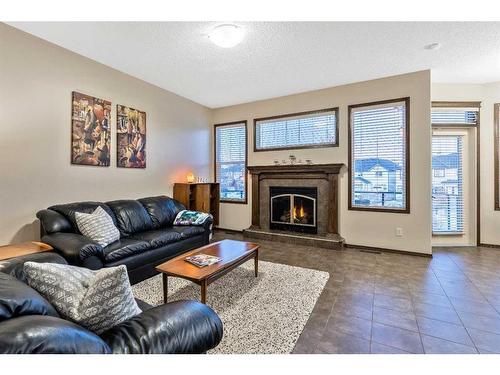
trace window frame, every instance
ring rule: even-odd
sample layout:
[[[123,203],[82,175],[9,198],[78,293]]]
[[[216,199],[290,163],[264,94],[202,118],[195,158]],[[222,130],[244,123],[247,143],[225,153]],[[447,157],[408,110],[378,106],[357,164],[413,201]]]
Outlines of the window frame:
[[[339,147],[339,107],[333,107],[331,108],[327,108],[316,110],[293,113],[279,115],[267,117],[258,118],[254,118],[253,123],[253,151],[256,152],[279,151],[286,150],[309,149],[320,148]],[[261,121],[270,120],[274,120],[283,118],[325,113],[326,112],[335,112],[335,143],[331,143],[315,144],[299,146],[290,146],[276,147],[261,149],[257,149],[257,122]]]
[[[500,191],[499,193],[500,185],[499,181],[500,175],[500,169],[499,155],[500,149],[499,141],[500,133],[500,103],[494,103],[494,154],[494,189],[495,189],[494,194],[494,211],[500,211]]]
[[[410,97],[404,97],[402,98],[391,99],[357,104],[348,106],[348,210],[358,211],[373,212],[395,213],[402,214],[410,214],[410,204],[411,200],[410,189],[410,113]],[[352,142],[353,138],[352,130],[353,132],[352,115],[353,109],[389,104],[400,102],[404,102],[405,106],[405,137],[404,135],[405,147],[405,203],[404,208],[399,209],[397,208],[367,207],[353,206],[352,201],[354,184],[353,181],[353,158],[352,154],[353,148]]]
[[[214,144],[214,151],[213,155],[214,159],[214,181],[219,184],[219,195],[220,193],[220,183],[217,179],[217,128],[222,127],[240,124],[244,125],[245,131],[245,177],[244,181],[245,187],[245,200],[229,200],[221,198],[219,199],[220,203],[241,204],[248,204],[248,133],[247,120],[242,120],[240,121],[235,121],[223,123],[214,124],[214,136],[213,140]]]

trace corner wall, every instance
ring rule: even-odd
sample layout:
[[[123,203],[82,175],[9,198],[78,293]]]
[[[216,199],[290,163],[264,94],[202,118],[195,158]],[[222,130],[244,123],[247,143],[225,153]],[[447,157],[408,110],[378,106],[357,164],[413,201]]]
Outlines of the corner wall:
[[[289,154],[294,154],[299,160],[311,159],[315,163],[343,163],[347,165],[348,159],[348,126],[347,109],[348,105],[409,96],[411,100],[410,105],[410,162],[411,214],[403,214],[351,211],[347,209],[348,185],[347,168],[342,172],[340,184],[339,209],[340,233],[349,244],[354,244],[430,254],[431,250],[431,138],[430,115],[430,70],[347,85],[228,107],[213,110],[213,124],[244,120],[248,120],[248,165],[270,165],[275,160],[288,159]],[[339,106],[340,113],[339,126],[339,147],[315,149],[259,152],[253,152],[253,119],[263,117]],[[221,204],[221,215],[220,227],[239,230],[249,227],[251,223],[251,177],[249,177],[249,201],[247,205],[226,203]],[[403,227],[404,237],[395,237],[395,227]]]
[[[35,216],[37,211],[53,204],[87,200],[103,201],[116,199],[135,198],[163,194],[171,195],[173,181],[185,181],[186,172],[192,171],[199,176],[210,177],[212,168],[210,123],[212,114],[210,109],[152,85],[6,25],[0,22],[0,151],[0,245],[15,242],[37,239],[40,231]],[[112,101],[111,167],[70,165],[71,129],[71,91],[77,91]],[[116,168],[116,104],[126,105],[145,111],[147,115],[147,169]]]

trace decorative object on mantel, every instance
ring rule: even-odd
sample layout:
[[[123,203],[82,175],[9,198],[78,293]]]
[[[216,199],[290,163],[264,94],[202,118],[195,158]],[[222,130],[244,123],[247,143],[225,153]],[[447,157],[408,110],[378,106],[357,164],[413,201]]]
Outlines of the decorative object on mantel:
[[[296,156],[291,154],[290,156],[289,154],[290,164],[293,165],[295,164],[297,160]]]
[[[123,105],[117,105],[117,166],[127,168],[146,168],[146,113]]]
[[[187,183],[194,183],[195,179],[195,177],[193,173],[191,172],[189,173],[188,173],[186,177]]]
[[[208,183],[194,182],[192,183],[175,183],[173,190],[173,198],[183,204],[187,210],[205,212],[211,214],[213,217],[215,227],[219,222],[220,189],[219,183]]]
[[[111,102],[74,91],[72,94],[72,115],[71,132],[72,136],[71,157],[71,163],[81,165],[106,166],[110,166],[110,126]]]

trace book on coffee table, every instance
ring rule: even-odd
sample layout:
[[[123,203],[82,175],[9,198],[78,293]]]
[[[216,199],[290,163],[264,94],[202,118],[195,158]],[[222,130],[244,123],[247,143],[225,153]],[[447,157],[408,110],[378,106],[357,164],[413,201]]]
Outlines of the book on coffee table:
[[[198,267],[203,267],[211,265],[219,262],[223,259],[222,258],[205,254],[197,254],[199,255],[190,256],[185,258],[186,261]]]

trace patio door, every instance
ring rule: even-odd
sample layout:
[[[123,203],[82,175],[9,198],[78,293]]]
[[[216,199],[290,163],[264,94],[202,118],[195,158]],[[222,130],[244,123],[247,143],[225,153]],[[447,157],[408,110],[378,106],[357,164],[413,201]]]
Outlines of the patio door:
[[[432,230],[433,236],[432,241],[434,246],[462,246],[475,245],[476,238],[475,213],[476,208],[475,187],[475,143],[470,139],[474,137],[474,129],[433,129],[432,146]]]

